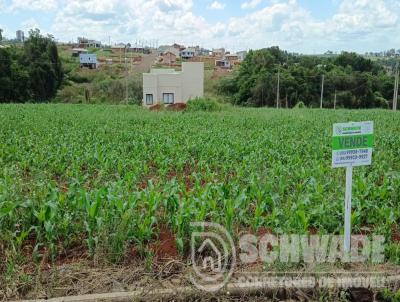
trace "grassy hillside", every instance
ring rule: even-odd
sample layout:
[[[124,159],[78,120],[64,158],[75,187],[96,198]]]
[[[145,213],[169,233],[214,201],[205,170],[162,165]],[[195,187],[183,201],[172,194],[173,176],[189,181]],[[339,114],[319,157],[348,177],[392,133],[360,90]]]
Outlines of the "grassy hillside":
[[[129,103],[140,104],[142,99],[142,76],[143,72],[148,72],[152,66],[156,68],[169,68],[171,67],[158,64],[154,64],[155,55],[144,55],[132,53],[128,53],[128,61],[133,57],[143,56],[142,62],[133,64],[128,64],[128,71],[126,72],[123,55],[120,59],[120,54],[113,54],[109,51],[98,49],[91,49],[90,53],[96,53],[101,62],[100,68],[96,70],[92,70],[79,67],[79,58],[73,57],[69,46],[59,46],[59,50],[66,76],[65,82],[62,88],[58,93],[55,101],[59,102],[74,103],[126,103],[126,85],[128,85],[128,91]],[[205,66],[205,83],[204,92],[206,97],[216,97],[218,94],[217,89],[220,77],[226,75],[226,73],[214,71],[214,66],[207,64]],[[112,59],[114,64],[108,65],[105,60]],[[179,65],[174,68],[180,70]]]
[[[121,59],[120,55],[99,49],[91,49],[89,53],[96,53],[97,57],[100,62],[100,68],[95,70],[79,67],[79,57],[72,57],[71,47],[67,46],[59,46],[60,56],[62,60],[65,73],[65,79],[63,87],[58,92],[55,101],[59,102],[78,103],[126,103],[126,86],[128,86],[128,102],[137,104],[141,103],[142,95],[142,81],[140,65],[132,65],[128,64],[126,70],[123,56]],[[128,60],[134,57],[140,56],[139,54],[129,53]],[[105,59],[112,59],[114,63],[110,65],[106,63]]]

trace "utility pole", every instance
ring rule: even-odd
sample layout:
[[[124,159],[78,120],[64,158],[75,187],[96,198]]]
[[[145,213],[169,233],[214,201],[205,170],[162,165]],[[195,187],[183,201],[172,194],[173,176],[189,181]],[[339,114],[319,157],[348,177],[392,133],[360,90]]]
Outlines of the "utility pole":
[[[125,77],[126,93],[126,103],[128,106],[128,76],[127,59],[127,46],[125,46],[125,71],[126,75]]]
[[[323,107],[323,101],[324,87],[324,83],[325,75],[322,75],[321,91],[320,107],[321,110]]]
[[[399,84],[399,64],[398,61],[396,65],[395,78],[394,90],[393,103],[393,110],[396,111],[397,109],[398,96]]]
[[[336,109],[337,97],[337,92],[335,88],[334,101],[334,109]]]
[[[277,88],[277,94],[276,107],[278,110],[279,106],[280,90],[280,65],[278,68],[278,73]]]

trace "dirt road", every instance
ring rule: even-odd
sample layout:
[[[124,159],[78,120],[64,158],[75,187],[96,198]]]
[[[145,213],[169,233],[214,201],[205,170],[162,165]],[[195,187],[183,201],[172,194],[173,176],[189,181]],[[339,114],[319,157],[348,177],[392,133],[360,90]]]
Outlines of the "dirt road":
[[[151,53],[153,54],[145,55],[147,54],[142,55],[142,59],[140,63],[134,66],[134,71],[140,73],[149,72],[151,67],[154,63],[157,56],[155,53]]]

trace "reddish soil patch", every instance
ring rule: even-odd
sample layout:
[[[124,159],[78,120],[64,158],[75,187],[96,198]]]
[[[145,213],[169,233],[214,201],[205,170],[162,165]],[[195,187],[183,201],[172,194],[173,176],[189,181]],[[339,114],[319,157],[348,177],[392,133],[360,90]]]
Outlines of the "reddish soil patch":
[[[160,104],[156,104],[156,105],[150,107],[149,109],[152,111],[159,111],[160,110],[162,106]]]
[[[169,259],[176,259],[178,256],[178,251],[176,245],[176,239],[175,235],[170,232],[166,227],[161,227],[158,242],[150,245],[150,247],[153,251],[158,259],[158,260]]]
[[[308,230],[311,235],[315,235],[318,234],[318,229],[314,227],[309,227]]]
[[[147,180],[143,181],[139,184],[139,189],[141,190],[145,190],[148,186]]]
[[[258,229],[256,233],[256,235],[260,237],[267,234],[273,234],[272,230],[270,228],[262,227]]]
[[[185,103],[174,103],[176,104],[169,105],[167,108],[168,110],[177,111],[182,111],[186,110],[187,106]]]
[[[396,243],[400,242],[400,233],[399,228],[397,224],[393,224],[392,227],[392,238],[393,242],[397,242]]]
[[[170,170],[167,175],[167,178],[169,181],[178,176],[177,175],[177,174],[175,170]]]

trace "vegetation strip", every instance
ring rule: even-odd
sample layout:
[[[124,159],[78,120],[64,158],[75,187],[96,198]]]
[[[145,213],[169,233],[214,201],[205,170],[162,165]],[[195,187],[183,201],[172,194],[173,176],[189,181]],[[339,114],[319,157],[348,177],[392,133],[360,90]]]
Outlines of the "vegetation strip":
[[[132,299],[170,299],[176,297],[182,299],[204,294],[204,293],[192,287],[179,287],[172,289],[156,289],[154,290],[144,289],[128,292],[122,292],[84,295],[76,296],[61,297],[46,299],[26,300],[12,301],[15,302],[73,302],[77,301],[93,302],[101,300],[102,301],[132,301]],[[280,287],[273,288],[269,287],[265,287],[265,283],[259,282],[251,285],[240,283],[228,283],[224,289],[216,293],[216,295],[221,296],[251,295],[264,291],[271,293],[280,289]],[[359,281],[354,281],[354,279],[344,278],[336,278],[337,282],[344,285],[346,285],[341,288],[336,289],[359,288]],[[304,286],[305,282],[300,279],[291,286],[286,286],[285,289],[289,291],[292,290],[311,290],[316,288]],[[391,276],[386,276],[388,281],[386,284],[388,286],[399,285],[400,281],[400,275],[389,275]],[[384,287],[378,287],[370,286],[369,290],[380,290]],[[366,283],[368,277],[356,277],[359,279],[365,279]],[[325,288],[322,286],[318,286],[318,288]],[[205,295],[212,295],[207,293]]]

